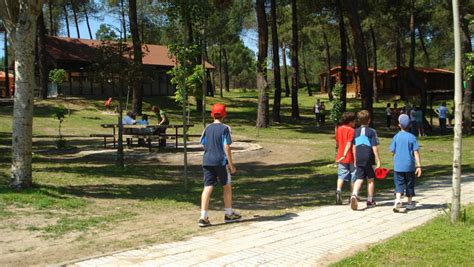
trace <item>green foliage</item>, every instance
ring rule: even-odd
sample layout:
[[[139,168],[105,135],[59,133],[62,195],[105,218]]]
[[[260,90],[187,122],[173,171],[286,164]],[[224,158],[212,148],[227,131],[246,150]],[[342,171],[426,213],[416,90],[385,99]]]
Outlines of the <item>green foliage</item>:
[[[106,24],[101,24],[95,34],[97,40],[105,41],[118,40],[119,38],[116,33],[111,27]]]
[[[192,92],[197,93],[192,91],[192,87],[194,88],[199,87],[199,82],[202,86],[202,78],[196,77],[199,76],[199,72],[202,77],[202,71],[197,69],[198,66],[192,67],[192,60],[196,58],[199,53],[199,49],[197,45],[192,45],[188,46],[179,44],[173,44],[168,46],[169,51],[172,57],[173,55],[177,62],[176,66],[167,73],[171,75],[171,83],[176,86],[175,101],[183,104],[187,102],[187,95]]]
[[[67,72],[63,69],[54,69],[49,72],[49,80],[53,83],[59,85],[63,83],[67,78]]]
[[[336,125],[339,120],[342,114],[343,110],[341,98],[342,94],[342,84],[339,82],[334,85],[333,90],[333,95],[334,97],[332,101],[329,102],[333,105],[330,111],[330,118]]]
[[[58,121],[58,136],[55,142],[57,149],[60,149],[65,148],[66,144],[66,140],[63,138],[61,130],[63,121],[65,117],[66,111],[64,107],[60,106],[55,109],[55,113],[54,116]]]
[[[470,79],[474,77],[474,52],[470,52],[472,53],[466,53],[465,56],[468,62],[467,63],[465,69],[465,73],[466,79]],[[470,20],[470,25],[474,25],[474,20]]]

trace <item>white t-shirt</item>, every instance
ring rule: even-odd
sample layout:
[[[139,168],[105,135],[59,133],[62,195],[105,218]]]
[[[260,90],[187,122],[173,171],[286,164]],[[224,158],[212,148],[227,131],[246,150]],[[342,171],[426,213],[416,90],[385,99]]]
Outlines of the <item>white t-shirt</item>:
[[[388,106],[386,109],[386,114],[387,116],[391,116],[391,110]]]
[[[409,116],[410,114],[410,120],[412,121],[416,121],[415,110],[413,109],[411,110]]]
[[[321,105],[317,103],[318,104],[315,104],[314,108],[314,112],[318,114],[320,113],[320,111]]]

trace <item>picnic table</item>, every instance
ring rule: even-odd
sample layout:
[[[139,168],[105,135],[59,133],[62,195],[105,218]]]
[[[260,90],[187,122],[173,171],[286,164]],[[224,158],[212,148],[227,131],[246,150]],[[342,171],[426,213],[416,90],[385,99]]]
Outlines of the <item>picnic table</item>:
[[[148,145],[151,150],[151,140],[155,138],[174,138],[176,149],[178,146],[178,138],[183,136],[183,134],[179,134],[179,129],[184,127],[182,125],[123,125],[124,132],[123,135],[124,138],[143,138],[148,140]],[[106,147],[107,142],[107,138],[113,138],[113,147],[115,148],[117,143],[118,135],[118,124],[101,124],[102,128],[112,129],[112,134],[91,134],[90,137],[99,137],[104,138],[104,147]],[[158,131],[158,129],[174,129],[174,134],[168,134]],[[187,128],[193,127],[193,124],[188,124]],[[198,135],[187,135],[193,137]]]

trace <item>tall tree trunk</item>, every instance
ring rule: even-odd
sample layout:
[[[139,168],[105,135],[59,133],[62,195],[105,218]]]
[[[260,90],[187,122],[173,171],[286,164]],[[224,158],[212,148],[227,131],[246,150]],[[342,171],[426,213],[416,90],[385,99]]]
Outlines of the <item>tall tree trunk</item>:
[[[414,87],[418,89],[420,96],[420,107],[424,114],[426,114],[427,98],[426,87],[423,81],[421,81],[416,75],[415,64],[416,42],[415,6],[415,0],[411,0],[410,24],[410,50],[409,73],[409,78],[411,83]]]
[[[474,83],[472,78],[467,80],[466,89],[465,87],[464,94],[463,104],[464,110],[463,109],[464,126],[464,132],[468,135],[470,135],[472,131],[472,92]],[[469,25],[461,22],[461,26],[463,35],[463,41],[464,53],[472,53],[472,44],[470,36]]]
[[[269,120],[269,96],[268,92],[267,71],[266,64],[267,66],[268,42],[268,26],[265,9],[265,0],[257,0],[256,5],[257,18],[258,26],[258,49],[257,72],[257,88],[259,92],[258,108],[257,121],[256,128],[264,128],[268,126]]]
[[[65,15],[65,21],[66,25],[67,33],[68,38],[70,38],[70,29],[69,25],[68,12],[65,4],[63,7],[64,17]]]
[[[11,97],[10,86],[9,71],[8,58],[8,34],[6,29],[4,32],[4,64],[5,82],[5,87],[6,95],[9,97]]]
[[[92,33],[89,21],[89,19],[86,5],[84,5],[84,11],[86,23],[88,30],[89,35],[91,40],[93,40],[94,39]]]
[[[75,25],[76,26],[77,38],[81,39],[80,35],[80,31],[78,22],[77,13],[75,8],[75,4],[71,1],[71,7],[73,14]]]
[[[48,72],[46,62],[45,40],[46,30],[44,22],[43,12],[41,11],[38,17],[37,22],[37,42],[38,52],[37,50],[38,55],[39,75],[39,96],[42,100],[47,98],[48,82]]]
[[[397,86],[400,96],[401,100],[406,100],[405,88],[402,75],[401,56],[401,43],[399,38],[397,38],[396,45],[396,55],[397,75]],[[401,34],[397,35],[400,36],[400,35]]]
[[[0,11],[0,16],[11,38],[15,61],[15,88],[13,112],[12,139],[12,160],[10,186],[17,189],[31,187],[32,183],[32,143],[33,103],[33,92],[35,87],[34,61],[37,18],[41,9],[41,1],[31,0],[21,0],[19,1],[7,1]]]
[[[351,46],[351,42],[349,36],[349,35],[346,30],[346,42],[349,52],[352,64],[350,65],[353,67],[352,74],[354,79],[356,90],[354,98],[355,98],[359,97],[360,93],[360,86],[358,73],[356,73],[356,69],[357,63],[356,57],[354,55],[353,43]]]
[[[224,61],[223,62],[224,74],[225,90],[226,92],[230,92],[230,78],[229,73],[228,62],[227,51],[225,47],[223,49],[223,57]]]
[[[370,32],[372,41],[373,57],[373,81],[372,79],[373,85],[373,90],[374,92],[373,97],[375,102],[379,101],[378,100],[378,90],[377,77],[378,73],[377,62],[377,45],[376,41],[375,32],[372,26],[370,26]]]
[[[299,84],[299,74],[298,51],[298,30],[297,13],[297,9],[296,0],[291,0],[292,24],[291,58],[292,72],[292,76],[291,74],[292,82],[291,98],[292,110],[292,117],[297,119],[300,117],[299,112],[298,96]]]
[[[122,28],[122,37],[124,42],[127,42],[127,30],[126,26],[125,13],[124,0],[120,0],[121,15],[122,19],[121,18]]]
[[[129,21],[130,27],[133,46],[134,60],[135,69],[137,70],[137,74],[132,81],[133,98],[132,103],[133,111],[137,114],[142,114],[143,89],[140,79],[142,75],[142,51],[138,27],[138,20],[137,15],[136,0],[129,0]]]
[[[305,45],[304,47],[305,42],[302,42],[302,57],[303,69],[303,73],[305,81],[306,86],[308,91],[308,95],[311,96],[312,96],[312,92],[311,87],[308,76],[307,71],[306,59],[305,54]]]
[[[422,30],[420,26],[417,27],[419,36],[418,34],[418,36],[420,41],[420,43],[424,53],[425,59],[425,65],[429,67],[431,64],[429,54],[425,44],[424,36]]]
[[[219,53],[219,83],[220,97],[223,98],[223,78],[222,61],[222,47],[220,44]]]
[[[333,87],[331,77],[331,65],[330,52],[330,48],[326,33],[323,30],[323,38],[325,47],[326,55],[326,88],[330,102],[331,101],[333,100],[332,87]]]
[[[373,93],[373,88],[370,82],[367,64],[367,60],[363,34],[359,18],[358,11],[358,0],[343,0],[348,8],[348,12],[349,20],[351,25],[352,33],[354,41],[355,52],[357,60],[358,71],[361,85],[362,108],[368,110],[372,115]]]
[[[288,76],[287,57],[286,49],[286,45],[287,44],[283,43],[282,48],[282,54],[284,73],[285,91],[285,97],[291,96],[290,95],[290,89]]]
[[[52,4],[52,0],[49,0],[48,3],[49,18],[50,26],[49,33],[51,36],[55,36],[56,35],[53,21],[53,15],[52,11],[53,7]]]
[[[455,124],[454,129],[453,152],[452,190],[451,222],[453,223],[457,222],[460,216],[461,179],[461,171],[462,163],[461,159],[462,145],[462,70],[461,66],[462,62],[461,60],[462,56],[460,31],[459,20],[460,22],[458,0],[452,0],[453,12],[454,36],[455,60],[455,67],[454,65],[455,73],[455,95],[454,99],[455,109]]]
[[[274,83],[275,88],[274,95],[274,101],[272,113],[272,118],[274,122],[280,122],[281,120],[280,116],[281,94],[281,82],[280,69],[279,46],[277,26],[276,1],[277,0],[271,0],[271,19],[272,41],[272,55]]]
[[[340,63],[341,67],[341,79],[340,79],[342,86],[341,98],[342,106],[342,110],[346,112],[347,100],[347,51],[346,32],[341,1],[342,0],[336,0],[337,9],[338,13],[339,25],[340,45],[341,49],[341,59]]]

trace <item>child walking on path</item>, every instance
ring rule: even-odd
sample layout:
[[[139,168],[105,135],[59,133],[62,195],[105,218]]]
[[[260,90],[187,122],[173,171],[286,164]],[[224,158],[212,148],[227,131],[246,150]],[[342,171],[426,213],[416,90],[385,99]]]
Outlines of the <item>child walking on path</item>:
[[[341,121],[342,125],[336,129],[336,144],[337,150],[336,161],[338,164],[338,175],[336,197],[336,205],[342,205],[342,201],[341,192],[344,182],[350,182],[351,188],[351,192],[355,178],[355,173],[354,160],[352,148],[352,144],[354,135],[355,117],[355,113],[351,112],[345,112],[342,114]]]
[[[370,113],[366,110],[363,110],[356,114],[361,126],[355,130],[353,151],[356,170],[356,181],[355,181],[350,203],[353,210],[358,210],[358,193],[365,179],[367,180],[368,186],[368,192],[367,207],[374,207],[376,203],[373,197],[374,196],[375,186],[374,182],[375,174],[373,166],[375,162],[378,169],[381,165],[377,146],[379,143],[378,137],[376,131],[368,126],[371,121]]]
[[[394,212],[399,212],[402,207],[402,202],[401,197],[404,192],[406,192],[408,202],[405,208],[411,210],[415,209],[415,204],[412,200],[413,196],[415,196],[414,184],[415,176],[420,177],[422,173],[419,150],[419,144],[418,144],[415,136],[407,131],[410,126],[410,118],[406,115],[401,115],[399,118],[399,124],[401,131],[394,136],[390,148],[391,151],[394,155],[394,181],[396,197],[393,209]]]
[[[214,119],[214,122],[206,127],[201,137],[201,143],[204,147],[203,165],[204,181],[204,187],[201,199],[201,216],[198,223],[199,227],[205,227],[211,224],[208,217],[209,201],[214,187],[219,183],[223,186],[225,213],[224,219],[225,223],[241,220],[241,216],[232,209],[232,199],[231,174],[235,174],[237,171],[233,163],[230,145],[232,144],[231,131],[230,127],[222,123],[226,116],[225,106],[219,103],[212,105],[211,115]]]

